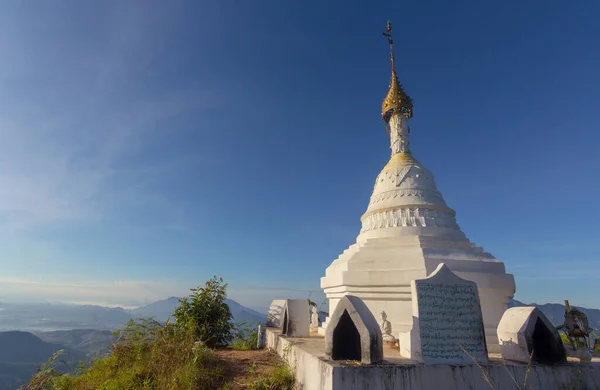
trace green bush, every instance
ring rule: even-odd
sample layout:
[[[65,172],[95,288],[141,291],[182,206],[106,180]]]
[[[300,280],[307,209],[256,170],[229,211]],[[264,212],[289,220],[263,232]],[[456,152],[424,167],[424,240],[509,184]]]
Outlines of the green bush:
[[[250,324],[243,322],[234,324],[235,333],[233,341],[230,347],[235,350],[250,350],[257,349],[258,339],[258,324]]]
[[[573,343],[571,339],[568,336],[568,335],[562,332],[559,332],[561,339],[562,342],[565,347],[572,347]]]
[[[223,365],[207,347],[196,343],[192,329],[187,330],[172,324],[161,325],[152,319],[131,321],[119,332],[120,338],[111,348],[111,355],[105,358],[93,361],[85,371],[81,370],[75,374],[57,375],[53,368],[56,361],[56,357],[43,367],[24,389],[29,390],[59,389],[64,390],[90,390],[94,389],[115,390],[143,389],[154,390],[183,389],[216,389],[224,383]]]
[[[64,361],[58,359],[66,352],[63,350],[57,350],[48,360],[48,361],[39,367],[36,373],[29,383],[22,387],[23,390],[38,390],[60,388],[58,387],[53,387],[55,382],[56,382],[65,375],[59,375],[56,370],[58,363],[64,363]],[[60,389],[68,389],[68,386],[64,386]]]
[[[189,298],[180,299],[180,305],[176,309],[174,315],[178,325],[184,327],[190,327],[193,331],[197,339],[209,347],[227,346],[233,338],[233,332],[232,315],[228,306],[225,302],[227,284],[224,283],[222,278],[214,277],[206,282],[205,287],[200,287],[191,289],[192,293]]]

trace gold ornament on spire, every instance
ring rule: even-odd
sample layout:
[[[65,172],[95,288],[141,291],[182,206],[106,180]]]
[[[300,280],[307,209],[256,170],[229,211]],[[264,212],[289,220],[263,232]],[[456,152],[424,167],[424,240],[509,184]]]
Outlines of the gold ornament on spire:
[[[399,83],[395,68],[395,62],[394,55],[391,23],[388,20],[387,25],[387,31],[382,34],[388,38],[390,49],[390,57],[392,73],[389,90],[382,104],[382,119],[388,124],[393,114],[399,114],[409,118],[413,116],[413,105],[412,100],[403,89],[401,84]]]

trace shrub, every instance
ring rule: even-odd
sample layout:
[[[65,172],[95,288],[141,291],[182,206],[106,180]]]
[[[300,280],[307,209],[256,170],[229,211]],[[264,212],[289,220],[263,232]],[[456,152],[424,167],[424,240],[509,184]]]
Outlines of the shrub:
[[[572,347],[573,345],[573,343],[566,333],[560,332],[559,333],[561,340],[564,346],[567,347],[567,346]]]
[[[234,324],[235,331],[234,338],[232,343],[231,348],[235,350],[248,350],[257,349],[258,339],[258,324],[250,324],[243,322]]]
[[[224,283],[222,278],[214,277],[206,282],[205,286],[191,289],[192,294],[187,298],[180,300],[180,305],[176,309],[174,315],[178,325],[184,327],[190,327],[193,331],[197,339],[201,341],[209,347],[216,347],[228,345],[233,338],[232,330],[233,332],[232,315],[229,308],[225,301],[227,284]]]
[[[53,358],[31,381],[25,389],[30,390],[59,389],[64,390],[72,389],[83,390],[103,389],[108,390],[145,389],[152,390],[185,389],[216,389],[224,383],[223,365],[208,348],[195,342],[195,336],[191,329],[187,330],[168,323],[163,326],[150,319],[131,321],[119,332],[121,337],[112,346],[110,356],[92,362],[86,370],[73,375],[56,375],[53,368],[57,358]]]
[[[63,350],[57,350],[48,360],[48,361],[38,368],[37,372],[29,382],[20,389],[27,390],[32,390],[53,389],[54,383],[59,381],[63,375],[57,374],[56,369],[58,363],[64,363],[63,361],[58,359],[66,352]],[[66,385],[60,388],[68,388]]]

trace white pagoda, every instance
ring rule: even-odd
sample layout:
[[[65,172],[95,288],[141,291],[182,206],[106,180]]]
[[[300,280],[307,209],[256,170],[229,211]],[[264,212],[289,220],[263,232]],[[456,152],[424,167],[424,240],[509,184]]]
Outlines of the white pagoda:
[[[442,261],[460,277],[477,283],[482,309],[488,350],[496,353],[499,349],[496,329],[509,301],[515,294],[514,276],[506,273],[504,264],[493,256],[471,242],[461,230],[456,221],[455,211],[448,207],[436,186],[433,175],[412,155],[409,143],[410,128],[408,122],[413,114],[413,103],[399,83],[395,69],[391,26],[388,21],[387,34],[390,45],[391,69],[391,84],[382,105],[382,116],[390,136],[391,157],[378,176],[366,211],[361,219],[362,227],[356,241],[331,263],[320,283],[329,301],[329,313],[333,312],[341,297],[348,294],[360,297],[370,309],[376,318],[381,318],[381,312],[385,311],[395,337],[410,330],[412,325],[411,280],[427,277]],[[319,331],[323,333],[327,326],[327,319]]]

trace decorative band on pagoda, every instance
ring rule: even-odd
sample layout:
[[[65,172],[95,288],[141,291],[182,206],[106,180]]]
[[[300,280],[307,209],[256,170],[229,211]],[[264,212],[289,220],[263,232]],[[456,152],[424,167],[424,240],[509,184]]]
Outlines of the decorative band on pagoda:
[[[445,211],[428,209],[412,208],[402,208],[396,209],[388,210],[367,215],[362,219],[362,226],[361,233],[364,232],[377,229],[397,227],[437,227],[444,228],[459,229],[454,216]]]
[[[417,197],[430,200],[431,202],[436,204],[445,205],[445,203],[441,195],[438,191],[434,190],[424,189],[395,189],[397,190],[388,191],[372,195],[370,200],[369,207],[383,201],[394,198],[411,197]]]

